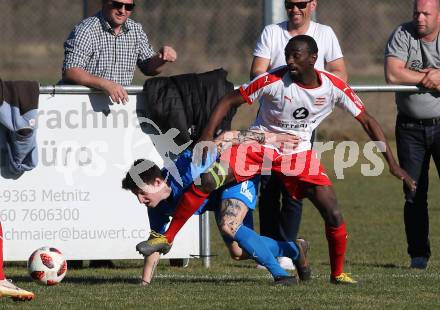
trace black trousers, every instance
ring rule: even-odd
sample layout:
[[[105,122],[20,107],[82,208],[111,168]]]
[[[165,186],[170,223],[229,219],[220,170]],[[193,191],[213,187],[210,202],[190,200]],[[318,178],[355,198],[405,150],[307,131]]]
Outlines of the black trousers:
[[[294,241],[297,237],[301,221],[303,204],[301,200],[293,199],[280,180],[274,175],[261,175],[260,186],[260,193],[258,206],[259,210],[260,228],[260,234],[280,241]],[[311,140],[312,146],[315,139],[316,130],[312,132]]]
[[[302,213],[302,201],[300,200],[293,199],[280,180],[274,175],[261,175],[260,186],[259,208],[260,230],[260,234],[276,240],[285,241],[294,241],[296,238],[299,230]],[[282,198],[280,203],[280,197]]]
[[[398,157],[401,166],[417,183],[417,190],[413,193],[404,185],[405,200],[404,211],[404,221],[408,247],[408,254],[412,257],[424,257],[429,258],[431,254],[429,238],[429,219],[427,198],[429,183],[429,168],[431,156],[433,158],[438,172],[440,167],[440,122],[436,122],[432,123],[414,120],[399,114],[396,124],[396,137]]]

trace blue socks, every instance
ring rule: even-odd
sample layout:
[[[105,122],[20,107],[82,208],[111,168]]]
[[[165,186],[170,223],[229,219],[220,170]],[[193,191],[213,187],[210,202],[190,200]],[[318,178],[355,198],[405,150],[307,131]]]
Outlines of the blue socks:
[[[243,225],[241,225],[234,236],[234,240],[238,242],[241,248],[245,250],[249,255],[261,265],[265,266],[269,271],[273,277],[288,276],[288,274],[285,270],[281,268],[278,262],[272,252],[272,250],[267,247],[266,243],[260,238],[263,238],[253,230]],[[277,249],[273,249],[274,251]]]
[[[260,236],[261,239],[266,246],[271,252],[273,256],[278,257],[288,257],[295,261],[299,258],[299,250],[297,244],[293,241],[277,241],[271,238],[263,236]]]

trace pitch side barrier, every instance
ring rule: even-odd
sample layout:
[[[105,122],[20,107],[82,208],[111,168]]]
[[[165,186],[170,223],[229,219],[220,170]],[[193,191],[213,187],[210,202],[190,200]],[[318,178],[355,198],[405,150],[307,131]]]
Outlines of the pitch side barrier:
[[[162,165],[174,155],[180,153],[179,147],[173,143],[173,136],[162,131],[155,124],[145,117],[144,98],[141,87],[129,87],[129,102],[125,105],[113,104],[103,93],[83,87],[57,86],[42,86],[40,90],[39,107],[37,123],[38,166],[17,178],[9,174],[5,164],[8,158],[5,154],[5,137],[0,133],[1,158],[0,195],[0,221],[3,227],[4,256],[7,261],[26,261],[34,250],[45,245],[60,249],[67,259],[142,259],[141,255],[135,251],[136,244],[147,239],[150,231],[146,207],[140,204],[132,193],[121,188],[121,181],[136,158],[147,158]],[[203,241],[199,216],[193,216],[178,235],[171,251],[163,258],[187,258],[204,254],[200,247]],[[202,249],[209,249],[209,244],[205,244]]]
[[[149,228],[147,211],[130,192],[121,189],[121,180],[135,159],[146,158],[162,163],[179,150],[172,137],[135,112],[144,110],[142,85],[125,87],[130,97],[127,105],[114,104],[100,91],[80,86],[40,86],[40,94],[37,138],[38,142],[39,165],[34,170],[27,172],[17,179],[10,179],[3,170],[0,179],[0,219],[2,223],[6,260],[25,260],[36,248],[47,245],[61,249],[68,259],[130,259],[141,258],[134,248],[137,243],[148,238]],[[193,256],[201,256],[206,267],[210,266],[209,218],[207,213],[199,218],[195,215],[178,235],[171,252],[163,258],[185,258]],[[419,88],[412,86],[360,85],[351,87],[358,92],[418,92]],[[149,125],[148,132],[139,124]]]

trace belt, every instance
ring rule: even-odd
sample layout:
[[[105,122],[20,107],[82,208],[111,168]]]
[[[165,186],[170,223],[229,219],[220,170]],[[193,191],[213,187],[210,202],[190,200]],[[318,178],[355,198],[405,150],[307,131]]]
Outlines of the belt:
[[[422,119],[415,119],[402,114],[399,114],[398,116],[398,120],[399,122],[416,124],[420,125],[429,126],[440,125],[440,118]]]

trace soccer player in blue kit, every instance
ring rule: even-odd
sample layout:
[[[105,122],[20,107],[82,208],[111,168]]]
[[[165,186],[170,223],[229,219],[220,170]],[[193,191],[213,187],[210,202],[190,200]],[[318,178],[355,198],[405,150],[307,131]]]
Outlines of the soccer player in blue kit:
[[[279,264],[275,257],[284,256],[292,258],[296,265],[299,278],[304,281],[310,279],[311,271],[306,257],[308,243],[301,239],[296,242],[276,241],[270,238],[258,235],[253,229],[252,212],[247,212],[255,209],[259,177],[255,177],[247,181],[231,185],[213,192],[200,208],[194,214],[200,214],[208,210],[215,211],[218,226],[220,231],[233,259],[238,260],[252,258],[265,267],[273,275],[275,285],[290,285],[298,283],[298,279],[294,276],[290,276]],[[211,167],[217,158],[217,154],[210,154],[204,163],[194,163],[192,151],[186,150],[175,160],[175,167],[168,167],[161,169],[154,163],[144,159],[136,160],[122,181],[122,187],[137,196],[138,201],[148,207],[148,214],[153,237],[157,233],[163,234],[172,216],[183,193],[204,173],[212,173]],[[255,143],[278,137],[279,141],[296,144],[296,137],[287,135],[266,134],[253,131],[242,131],[240,132],[228,132],[231,138],[227,138],[223,135],[215,141],[219,147],[225,147],[225,140],[229,143]],[[147,285],[151,282],[155,269],[160,257],[160,253],[156,252],[145,257],[142,284]],[[137,245],[137,250],[141,252],[144,241]],[[173,175],[172,171],[177,171],[178,175]],[[218,182],[223,182],[219,178]]]

